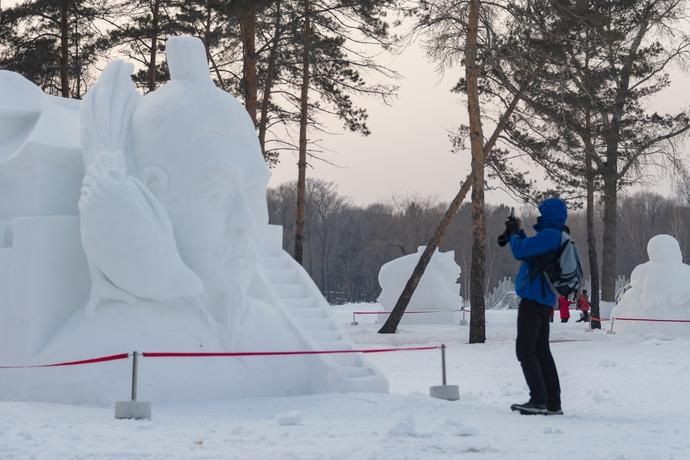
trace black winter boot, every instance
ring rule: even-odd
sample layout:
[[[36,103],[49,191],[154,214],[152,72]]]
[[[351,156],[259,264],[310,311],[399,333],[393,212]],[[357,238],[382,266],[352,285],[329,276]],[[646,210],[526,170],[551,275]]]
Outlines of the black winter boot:
[[[547,414],[547,409],[545,404],[538,404],[531,401],[521,404],[515,404],[511,405],[511,411],[517,411],[523,415],[535,415],[540,414],[544,415]]]

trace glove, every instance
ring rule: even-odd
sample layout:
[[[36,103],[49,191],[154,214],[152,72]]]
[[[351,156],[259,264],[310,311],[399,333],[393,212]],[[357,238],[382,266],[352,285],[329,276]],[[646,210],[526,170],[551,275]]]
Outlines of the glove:
[[[510,237],[510,235],[506,229],[502,234],[498,236],[497,240],[499,247],[503,247],[507,245]]]
[[[510,235],[517,233],[521,230],[521,223],[520,219],[513,218],[509,218],[506,222],[505,224],[506,228],[506,232]]]

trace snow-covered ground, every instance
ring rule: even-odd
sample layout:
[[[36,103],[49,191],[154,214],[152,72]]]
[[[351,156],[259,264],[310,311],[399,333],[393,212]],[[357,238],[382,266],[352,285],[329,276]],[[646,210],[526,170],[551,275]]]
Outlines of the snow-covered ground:
[[[188,404],[154,405],[152,421],[115,421],[112,409],[23,402],[0,402],[0,459],[282,459],[412,459],[416,460],[465,458],[498,459],[690,459],[690,339],[633,336],[586,332],[583,323],[574,323],[577,312],[568,324],[552,323],[552,347],[562,380],[564,417],[522,416],[509,412],[509,404],[527,400],[527,392],[514,352],[515,310],[487,311],[487,344],[467,345],[468,326],[405,326],[395,335],[377,335],[373,316],[358,317],[359,326],[350,325],[352,310],[376,310],[377,305],[350,305],[333,308],[337,317],[359,347],[406,346],[445,343],[448,347],[448,381],[460,386],[460,401],[448,402],[428,398],[428,386],[440,384],[440,351],[401,352],[367,355],[390,380],[391,394],[330,394],[311,396],[216,401]]]

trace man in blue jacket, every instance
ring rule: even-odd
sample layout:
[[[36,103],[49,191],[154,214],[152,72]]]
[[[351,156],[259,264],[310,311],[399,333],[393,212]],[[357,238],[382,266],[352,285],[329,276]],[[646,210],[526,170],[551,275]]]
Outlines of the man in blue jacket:
[[[562,414],[560,396],[560,386],[557,370],[549,345],[549,317],[556,299],[537,261],[539,257],[560,248],[562,232],[566,230],[567,208],[565,203],[557,198],[550,198],[543,201],[539,206],[540,215],[535,226],[536,234],[529,238],[520,227],[520,220],[510,218],[506,224],[512,254],[521,264],[516,280],[516,292],[520,299],[517,323],[516,353],[530,391],[530,400],[523,404],[512,404],[511,410],[518,411],[522,414],[542,414],[549,415]]]

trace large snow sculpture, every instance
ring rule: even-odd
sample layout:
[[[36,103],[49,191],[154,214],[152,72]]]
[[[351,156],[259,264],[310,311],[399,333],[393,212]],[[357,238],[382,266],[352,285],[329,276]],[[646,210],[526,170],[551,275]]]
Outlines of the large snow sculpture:
[[[459,312],[453,312],[462,306],[462,299],[459,294],[459,287],[458,280],[461,270],[454,260],[454,250],[442,253],[436,249],[407,307],[407,312],[433,310],[442,310],[441,312],[417,313],[404,314],[403,320],[407,323],[444,323],[459,322]],[[404,287],[412,273],[426,246],[419,246],[417,253],[403,256],[388,262],[381,267],[378,278],[382,291],[377,300],[386,312],[391,312]]]
[[[670,235],[660,234],[650,239],[647,246],[649,261],[637,266],[631,274],[630,289],[624,293],[612,313],[614,317],[671,320],[675,319],[690,320],[690,266],[682,263],[682,255],[678,242]],[[615,321],[615,330],[629,332],[656,332],[673,335],[690,336],[690,323],[647,322],[635,321]]]
[[[54,362],[132,351],[250,351],[340,349],[352,346],[331,318],[328,305],[306,272],[282,250],[282,228],[269,225],[265,193],[269,176],[249,115],[235,98],[217,88],[210,79],[202,43],[194,37],[175,37],[168,41],[167,52],[172,81],[142,97],[131,82],[132,66],[123,62],[111,62],[80,105],[44,95],[38,88],[16,74],[0,71],[0,118],[11,122],[0,129],[0,189],[9,191],[0,198],[1,235],[0,260],[0,365]],[[387,381],[358,354],[298,358],[143,360],[139,394],[150,401],[175,401],[257,395],[275,395],[330,391],[387,391]],[[68,368],[0,370],[0,397],[69,402],[106,403],[128,395],[128,363],[122,362]]]

